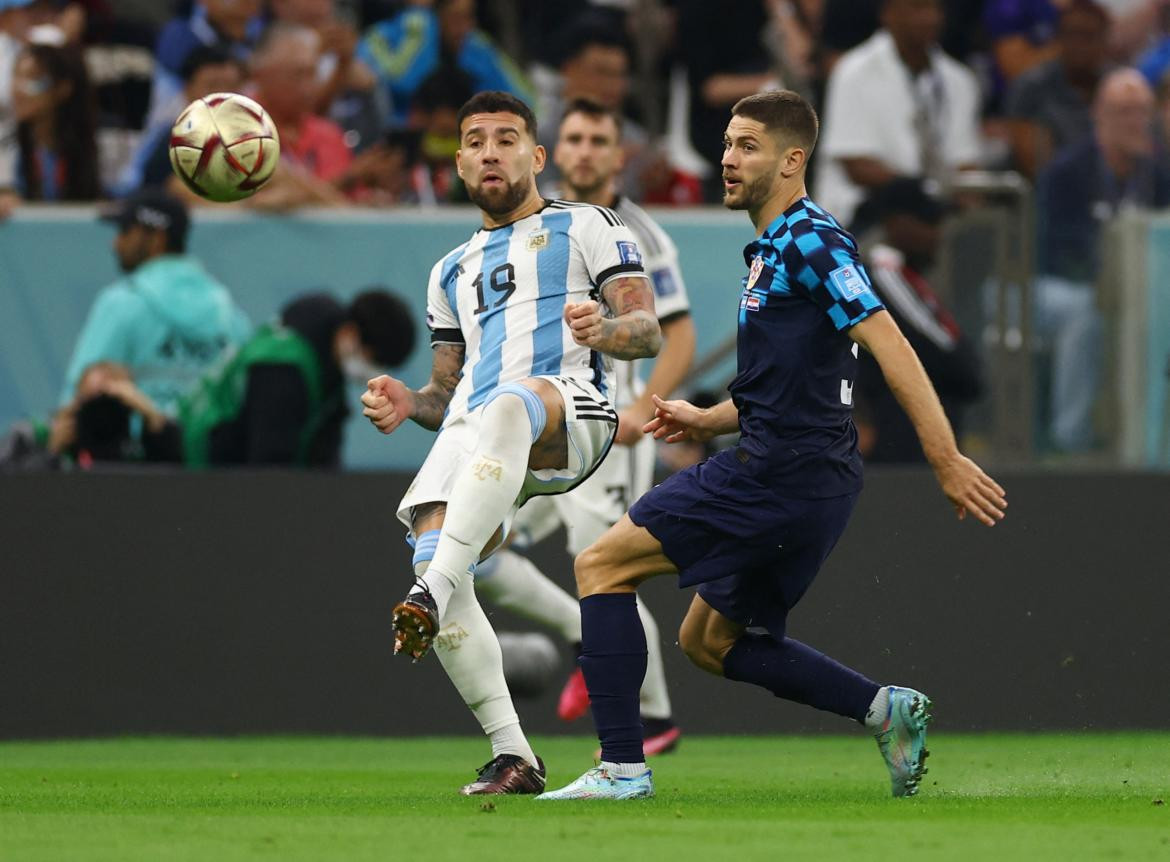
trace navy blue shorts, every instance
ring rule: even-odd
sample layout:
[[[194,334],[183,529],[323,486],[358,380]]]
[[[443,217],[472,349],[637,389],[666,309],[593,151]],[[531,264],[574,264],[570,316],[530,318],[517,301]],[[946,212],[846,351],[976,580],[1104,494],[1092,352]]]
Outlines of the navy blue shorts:
[[[740,625],[765,627],[776,639],[783,638],[788,611],[799,601],[843,532],[857,498],[857,493],[823,499],[798,499],[780,495],[766,486],[766,474],[754,459],[741,460],[740,449],[722,451],[702,463],[675,474],[640,498],[628,512],[632,522],[648,530],[661,544],[664,554],[679,568],[679,588],[698,585],[701,598],[719,613]]]

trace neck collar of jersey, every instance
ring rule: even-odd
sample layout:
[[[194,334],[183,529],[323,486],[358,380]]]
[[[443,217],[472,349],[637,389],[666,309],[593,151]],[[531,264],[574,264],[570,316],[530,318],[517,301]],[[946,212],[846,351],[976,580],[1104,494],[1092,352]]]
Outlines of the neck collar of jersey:
[[[795,201],[783,212],[766,227],[760,236],[757,241],[772,239],[787,230],[787,221],[788,217],[798,210],[802,209],[809,200],[808,196],[802,196]]]

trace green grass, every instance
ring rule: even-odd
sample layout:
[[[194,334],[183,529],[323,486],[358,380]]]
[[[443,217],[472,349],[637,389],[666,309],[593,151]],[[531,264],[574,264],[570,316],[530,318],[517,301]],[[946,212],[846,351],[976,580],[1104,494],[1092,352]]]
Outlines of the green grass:
[[[359,739],[337,738],[144,739],[0,744],[0,860],[419,860],[657,860],[724,859],[1003,860],[1170,859],[1170,735],[1152,734],[932,736],[931,768],[918,798],[891,800],[885,770],[871,741],[860,737],[689,737],[677,753],[655,761],[658,798],[622,803],[535,803],[529,798],[463,798],[455,790],[487,756],[479,739]],[[536,748],[550,764],[550,787],[564,784],[589,765],[593,745],[584,738],[537,739]]]

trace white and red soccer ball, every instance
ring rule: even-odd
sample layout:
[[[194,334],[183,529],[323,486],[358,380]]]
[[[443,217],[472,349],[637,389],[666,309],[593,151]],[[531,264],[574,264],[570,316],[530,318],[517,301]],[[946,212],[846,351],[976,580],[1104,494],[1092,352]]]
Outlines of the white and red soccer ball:
[[[195,100],[180,114],[171,131],[169,150],[172,167],[181,180],[196,194],[216,202],[236,201],[251,196],[271,178],[279,160],[280,148],[278,132],[267,112],[253,99],[234,93],[214,93]]]

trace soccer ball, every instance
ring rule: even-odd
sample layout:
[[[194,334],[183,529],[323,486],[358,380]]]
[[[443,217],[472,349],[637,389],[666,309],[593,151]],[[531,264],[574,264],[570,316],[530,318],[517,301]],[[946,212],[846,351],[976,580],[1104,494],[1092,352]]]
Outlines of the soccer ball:
[[[180,114],[171,131],[169,154],[173,169],[186,186],[200,196],[216,202],[236,201],[251,196],[271,178],[279,160],[279,137],[275,126],[263,107],[250,98],[235,93],[214,93],[194,101]]]

